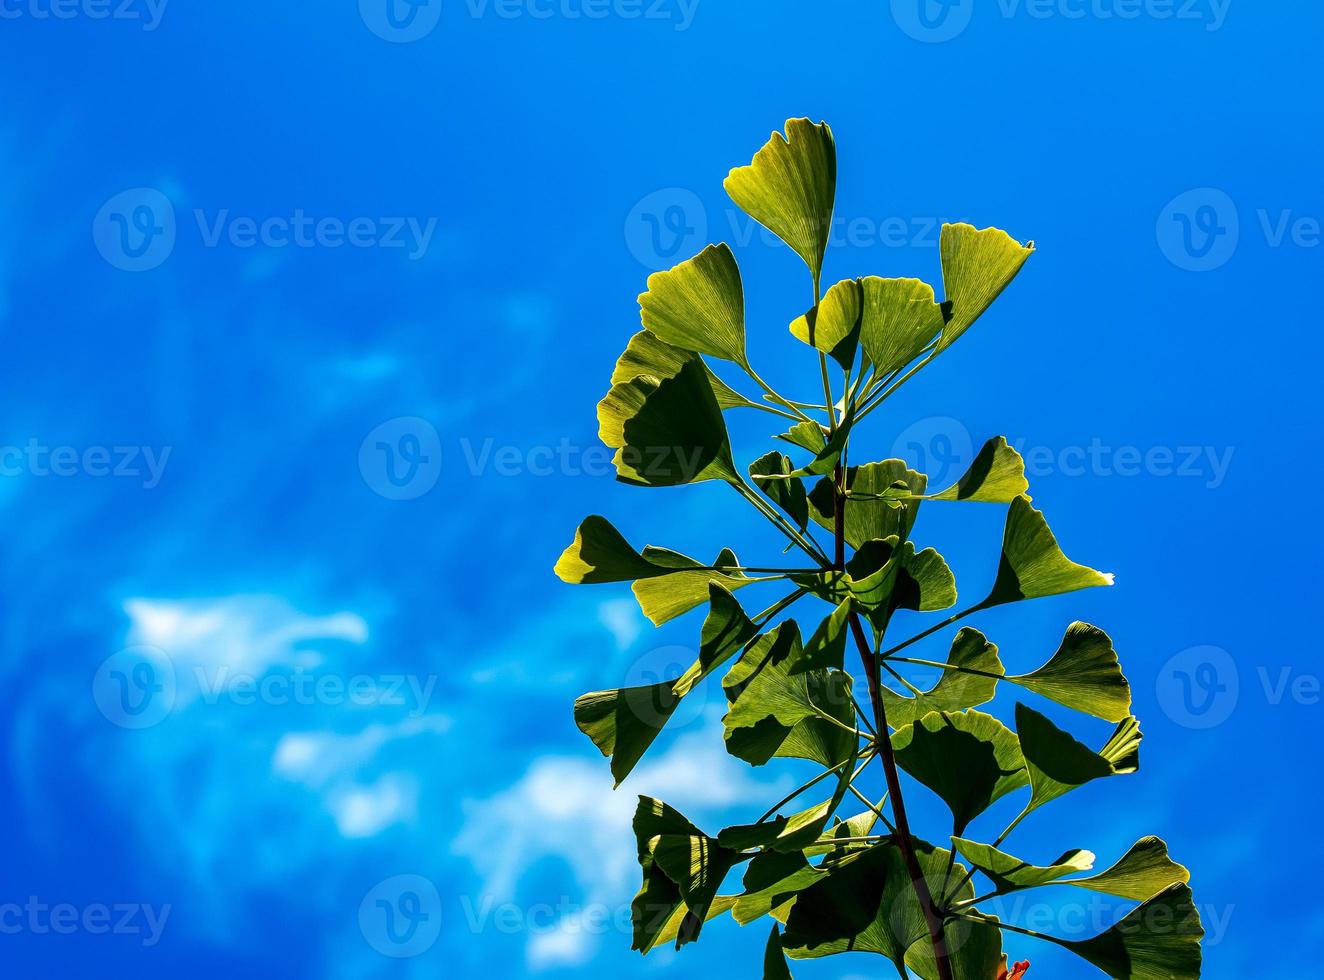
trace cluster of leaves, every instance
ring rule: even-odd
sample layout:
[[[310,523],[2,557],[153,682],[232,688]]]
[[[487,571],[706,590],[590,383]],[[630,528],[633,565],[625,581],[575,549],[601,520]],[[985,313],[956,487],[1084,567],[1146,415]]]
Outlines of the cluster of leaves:
[[[988,309],[1033,252],[1000,230],[944,225],[940,248],[945,299],[920,280],[867,277],[820,288],[836,189],[836,150],[829,127],[795,119],[724,183],[733,201],[803,257],[813,277],[814,304],[789,330],[817,353],[824,396],[819,406],[782,397],[758,376],[746,353],[744,300],[739,267],[722,244],[651,278],[640,300],[643,326],[616,363],[611,389],[598,407],[601,438],[613,449],[620,481],[652,487],[722,480],[749,502],[808,560],[805,568],[749,568],[726,548],[709,564],[660,547],[637,550],[604,518],[587,518],[555,568],[570,583],[630,583],[644,613],[658,625],[706,605],[697,660],[684,674],[657,684],[587,694],[575,704],[575,721],[608,758],[618,785],[633,770],[685,696],[718,671],[728,708],[724,724],[727,751],[755,767],[788,757],[817,763],[820,774],[754,822],[708,834],[663,801],[642,797],[634,822],[644,883],[634,902],[634,946],[641,951],[697,940],[707,920],[729,914],[742,925],[771,916],[765,976],[789,978],[787,961],[850,952],[881,953],[904,977],[991,979],[1005,971],[1004,930],[1056,942],[1114,978],[1197,978],[1202,930],[1183,869],[1156,837],[1142,838],[1107,870],[1090,875],[1095,855],[1078,849],[1040,866],[1001,850],[1010,833],[1031,813],[1091,781],[1137,771],[1141,733],[1112,641],[1097,627],[1075,622],[1046,663],[1027,673],[1007,673],[996,646],[976,628],[960,628],[944,664],[904,656],[911,644],[991,607],[1112,584],[1111,577],[1069,560],[1030,498],[1022,460],[1003,437],[990,440],[958,483],[931,493],[926,476],[893,459],[856,465],[849,459],[852,433],[865,417],[952,344]],[[983,503],[1008,507],[995,583],[987,597],[899,644],[884,642],[896,611],[937,612],[957,605],[955,578],[941,555],[910,537],[924,501]],[[1115,896],[1139,906],[1099,936],[1083,940],[1042,936],[981,911],[980,904],[1019,890],[1062,885]],[[1015,730],[980,709],[1007,683],[1116,726],[1100,749],[1089,748],[1023,702],[1015,706]],[[797,458],[775,450],[749,464],[747,479],[734,461],[723,412],[758,408],[794,423],[778,437]],[[905,773],[946,802],[953,818],[946,848],[911,834],[897,773]],[[1027,790],[1021,814],[989,844],[965,836],[973,821],[1003,796]],[[779,583],[785,594],[758,615],[748,615],[735,593],[753,585]],[[704,357],[735,363],[762,392],[756,400],[718,379]],[[827,613],[808,635],[786,613],[803,600],[826,602]],[[881,760],[889,793],[875,802],[858,784],[873,760]],[[867,682],[869,709],[862,707],[845,659],[853,644]],[[906,664],[941,670],[939,683],[924,691],[905,679]],[[803,810],[788,805],[816,788],[824,799]],[[840,397],[833,397],[830,363],[841,370]],[[818,545],[815,527],[832,535],[828,549]],[[841,813],[851,801],[864,807],[856,816]],[[740,868],[739,889],[722,891]],[[977,896],[976,874],[989,883]]]

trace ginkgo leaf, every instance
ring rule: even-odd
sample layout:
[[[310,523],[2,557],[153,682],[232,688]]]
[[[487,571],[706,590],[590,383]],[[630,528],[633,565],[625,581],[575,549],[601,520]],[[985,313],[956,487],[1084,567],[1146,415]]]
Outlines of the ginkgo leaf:
[[[791,471],[788,477],[822,476],[833,471],[840,460],[854,425],[855,417],[853,404],[832,431],[826,434],[818,424],[812,422],[800,423],[787,432],[776,437],[815,453],[814,458],[806,465]]]
[[[788,432],[778,435],[777,438],[807,450],[817,455],[827,447],[827,436],[823,427],[813,421],[806,421],[793,426]]]
[[[1129,683],[1123,673],[1111,640],[1102,629],[1077,621],[1069,627],[1060,646],[1048,663],[1032,673],[1018,676],[1007,676],[1007,680],[1073,709],[1117,724],[1129,717],[1132,698]]]
[[[735,897],[732,916],[741,925],[746,925],[765,915],[784,921],[799,892],[823,878],[831,868],[870,846],[857,841],[872,832],[877,820],[877,815],[871,811],[837,823],[823,835],[825,840],[842,839],[843,843],[828,843],[806,848],[801,851],[763,851],[753,858],[743,878],[744,893]],[[823,856],[824,860],[818,865],[810,864],[808,858]]]
[[[798,628],[793,620],[787,620],[752,643],[722,682],[731,706],[723,721],[728,752],[754,765],[764,765],[774,757],[803,757],[832,768],[853,756],[857,742],[849,732],[854,728],[854,707],[851,698],[851,679],[841,671],[792,672],[804,654]],[[836,724],[821,717],[825,714],[836,720]]]
[[[790,331],[799,340],[833,357],[844,370],[850,370],[855,360],[860,338],[863,289],[857,280],[843,280],[828,290],[817,307],[798,318],[791,324]]]
[[[924,977],[937,978],[930,956],[926,963],[924,947],[928,946],[928,928],[902,854],[894,840],[888,840],[839,862],[809,887],[800,891],[787,916],[783,945],[793,959],[809,959],[849,952],[869,952],[886,956],[902,971],[908,966]],[[990,980],[1001,953],[1000,938],[980,926],[949,919],[947,930],[952,962],[961,980]],[[912,841],[919,869],[935,892],[951,870],[954,880],[960,881],[965,869],[952,861],[951,853],[920,840]],[[968,881],[955,894],[959,900],[974,896]]]
[[[896,483],[905,483],[916,497],[923,496],[928,481],[925,475],[909,469],[903,461],[893,459],[846,469],[848,496],[844,508],[845,540],[856,550],[871,540],[883,540],[894,535],[903,541],[908,537],[917,515],[920,501],[916,498],[897,508],[895,500],[883,499]],[[810,495],[811,518],[831,533],[835,528],[835,495],[831,479],[824,479],[815,485]]]
[[[779,929],[775,924],[772,928],[765,954],[764,971],[764,980],[792,980],[792,978],[782,946]]]
[[[892,737],[897,763],[909,774],[939,795],[952,810],[955,834],[959,836],[973,819],[1001,797],[1027,783],[1026,763],[1016,736],[994,717],[975,710],[960,712],[934,712],[895,732]]]
[[[964,627],[955,637],[947,659],[948,665],[956,669],[943,671],[934,687],[913,697],[901,697],[884,686],[881,693],[889,724],[894,728],[901,728],[933,712],[957,712],[984,704],[992,700],[1003,671],[997,648],[980,631]]]
[[[643,558],[606,518],[595,515],[585,519],[577,530],[575,538],[562,554],[555,567],[555,572],[562,581],[572,584],[597,584],[630,581],[669,573],[670,569],[657,566]]]
[[[993,589],[983,604],[984,608],[1017,601],[1063,594],[1091,587],[1113,585],[1113,575],[1099,572],[1069,560],[1062,551],[1041,512],[1033,508],[1028,499],[1021,495],[1012,502],[1005,527],[1001,561]]]
[[[632,586],[632,591],[646,617],[655,625],[659,626],[702,605],[710,596],[710,583],[717,583],[732,592],[758,582],[770,581],[780,576],[750,577],[742,572],[719,572],[712,569],[739,567],[739,561],[733,552],[724,548],[710,568],[688,557],[665,549],[646,547],[642,557],[656,565],[665,565],[669,570],[667,574],[636,580]]]
[[[1138,769],[1138,749],[1142,737],[1137,719],[1129,717],[1118,726],[1109,742],[1097,753],[1057,727],[1046,717],[1018,702],[1016,709],[1016,727],[1032,790],[1031,800],[1026,809],[1027,813],[1095,779],[1134,772]]]
[[[599,436],[606,445],[617,450],[613,460],[620,481],[647,486],[673,486],[715,479],[738,482],[724,420],[708,378],[707,368],[697,356],[691,356],[672,377],[642,376],[613,386],[598,406]]]
[[[932,548],[916,553],[914,543],[907,541],[898,546],[894,536],[880,542],[869,542],[847,566],[851,574],[846,583],[849,593],[879,633],[884,632],[892,614],[898,609],[932,611],[948,608],[956,602],[957,596],[954,577],[942,556]],[[867,566],[861,559],[871,557],[875,560],[886,558],[877,570],[855,578]]]
[[[611,770],[618,786],[631,772],[673,715],[681,699],[712,672],[720,667],[757,634],[757,629],[730,592],[717,583],[709,585],[711,609],[702,629],[700,655],[691,668],[678,678],[636,687],[585,694],[575,702],[574,717],[577,725],[611,761]]]
[[[739,855],[720,846],[674,809],[659,800],[641,796],[634,820],[639,862],[644,876],[644,883],[632,906],[636,949],[646,952],[653,948],[679,908],[685,908],[684,917],[676,932],[677,948],[697,939],[722,882],[739,859]]]
[[[1170,858],[1166,843],[1158,837],[1150,836],[1137,841],[1120,860],[1106,870],[1088,878],[1068,879],[1062,883],[1135,901],[1145,902],[1174,884],[1184,884],[1190,881],[1189,870]]]
[[[859,343],[875,369],[875,377],[881,381],[919,356],[937,337],[944,325],[943,308],[936,302],[933,287],[917,279],[867,277],[860,280],[863,302]]]
[[[617,786],[627,777],[673,715],[680,700],[674,691],[676,679],[648,685],[589,693],[577,699],[574,706],[574,717],[577,727],[592,740],[602,754],[611,759],[611,770]]]
[[[992,304],[1016,275],[1034,250],[1032,245],[1023,246],[1003,231],[995,228],[979,230],[967,224],[944,224],[940,237],[940,248],[946,301],[944,305],[946,320],[937,348],[942,351],[956,341]]]
[[[801,479],[791,476],[795,468],[791,460],[783,454],[774,451],[767,454],[750,464],[749,471],[754,482],[768,497],[790,516],[801,531],[805,530],[809,519],[807,493]]]
[[[758,628],[746,614],[740,604],[728,589],[718,582],[710,582],[709,587],[710,610],[701,629],[699,658],[694,666],[677,682],[675,690],[680,697],[689,692],[698,681],[722,665],[733,655],[758,635]]]
[[[962,918],[949,919],[944,929],[944,938],[948,951],[953,980],[986,980],[997,975],[997,971],[1004,960],[1001,931],[993,923]],[[926,938],[922,938],[910,946],[905,960],[906,966],[922,980],[940,980],[931,942]]]
[[[830,234],[836,187],[836,151],[832,132],[826,123],[814,124],[807,119],[790,119],[785,124],[786,135],[774,132],[770,140],[754,157],[751,165],[733,169],[724,182],[725,189],[739,207],[792,248],[806,262],[816,281],[820,278],[824,255]]]
[[[1009,445],[1005,437],[999,436],[986,442],[968,470],[956,484],[937,494],[931,495],[925,499],[948,501],[964,501],[994,503],[1009,503],[1026,494],[1030,484],[1026,478],[1024,461],[1020,454]]]
[[[847,627],[853,604],[849,598],[838,605],[830,615],[824,619],[804,646],[803,655],[791,666],[791,672],[796,673],[833,668],[840,670],[844,668],[844,652],[848,634]]]
[[[698,255],[668,270],[649,276],[647,291],[639,296],[642,325],[667,344],[686,350],[726,359],[748,368],[746,353],[744,295],[739,267],[729,247],[722,244],[707,247]]]
[[[1193,903],[1191,889],[1185,884],[1174,884],[1135,909],[1112,928],[1090,940],[1073,942],[1049,937],[1044,937],[1072,951],[1117,980],[1200,980],[1202,964],[1201,940],[1205,936],[1199,913]]]
[[[691,356],[691,352],[666,343],[647,330],[641,330],[632,337],[616,364],[611,379],[612,384],[624,383],[642,376],[673,377]],[[723,410],[736,407],[759,408],[758,404],[735,391],[708,369],[708,379],[718,403]]]
[[[956,837],[953,841],[957,852],[994,883],[997,895],[1017,890],[1037,887],[1057,881],[1069,875],[1093,869],[1095,856],[1091,851],[1075,850],[1067,852],[1047,866],[1039,867],[1012,856],[992,846]]]

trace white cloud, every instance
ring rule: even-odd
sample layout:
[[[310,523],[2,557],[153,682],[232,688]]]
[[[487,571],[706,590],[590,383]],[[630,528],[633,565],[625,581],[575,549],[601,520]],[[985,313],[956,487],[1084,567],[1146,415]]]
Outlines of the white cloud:
[[[638,638],[642,630],[642,615],[636,601],[632,598],[611,599],[600,603],[598,609],[598,621],[611,633],[619,650],[623,651],[629,648]]]
[[[318,646],[337,641],[360,645],[368,640],[368,628],[361,616],[348,611],[320,617],[303,614],[279,596],[257,594],[181,600],[130,598],[123,605],[130,622],[125,644],[132,646],[150,646],[163,650],[175,668],[178,684],[177,704],[187,704],[204,690],[226,689],[245,679],[255,679],[275,667],[315,669],[325,658]]]
[[[453,846],[454,853],[467,859],[481,878],[484,896],[499,903],[517,900],[522,876],[545,858],[557,859],[569,868],[581,892],[575,900],[582,905],[604,904],[612,909],[633,896],[638,861],[629,828],[637,803],[636,792],[662,798],[702,824],[734,805],[766,801],[789,788],[787,779],[771,784],[756,778],[751,770],[725,752],[716,712],[710,712],[703,729],[680,737],[669,751],[641,765],[629,779],[630,789],[614,791],[604,762],[577,756],[551,756],[537,760],[514,785],[485,800],[465,802],[466,821]],[[574,912],[564,915],[554,928],[531,935],[525,952],[531,968],[578,964],[595,952],[598,938],[581,927]]]

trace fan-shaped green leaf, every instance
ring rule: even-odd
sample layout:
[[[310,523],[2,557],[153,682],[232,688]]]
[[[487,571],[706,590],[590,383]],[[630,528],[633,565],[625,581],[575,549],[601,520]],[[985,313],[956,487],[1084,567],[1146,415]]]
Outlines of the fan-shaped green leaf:
[[[997,895],[1021,889],[1033,888],[1054,882],[1068,875],[1092,869],[1095,858],[1094,853],[1083,850],[1074,850],[1064,854],[1048,866],[1039,867],[1012,856],[992,846],[956,837],[954,841],[957,851],[979,871],[988,877],[995,885]]]
[[[901,697],[885,687],[881,692],[888,720],[893,728],[901,728],[932,712],[955,712],[985,704],[994,698],[999,677],[1003,676],[1003,667],[996,648],[980,631],[964,627],[955,637],[947,661],[953,670],[944,671],[934,687],[914,697]]]
[[[936,977],[932,969],[930,946],[927,966],[923,947],[928,946],[928,929],[900,849],[891,839],[842,861],[798,895],[787,918],[783,946],[793,959],[817,958],[845,952],[873,952],[887,957],[902,970],[908,964],[923,976]],[[998,946],[991,962],[995,965],[1001,950],[997,937],[975,936],[976,931],[958,922],[949,922],[949,946],[961,980],[989,980],[993,972],[981,973],[991,940]],[[914,841],[917,863],[935,892],[948,874],[951,853],[919,840]],[[968,882],[956,894],[961,900],[974,896]],[[952,870],[954,880],[960,881],[965,869],[955,864]]]
[[[795,621],[786,621],[751,645],[723,682],[732,707],[723,720],[728,751],[753,765],[763,765],[775,756],[808,758],[832,768],[853,756],[857,742],[849,732],[820,717],[825,713],[847,728],[854,727],[854,707],[850,696],[851,679],[841,671],[792,673],[804,653]]]
[[[983,605],[987,607],[1028,599],[1057,595],[1097,586],[1113,585],[1113,575],[1099,572],[1071,561],[1064,555],[1041,513],[1023,495],[1012,502],[1006,523],[1000,567],[993,589]]]
[[[630,581],[668,573],[670,569],[659,567],[645,560],[605,518],[594,515],[585,519],[577,530],[575,538],[562,554],[554,568],[558,577],[569,584],[597,584]]]
[[[1032,799],[1025,809],[1029,812],[1095,779],[1138,770],[1138,748],[1142,737],[1136,719],[1128,718],[1121,723],[1103,749],[1096,753],[1056,726],[1040,713],[1018,702],[1016,709],[1016,726],[1032,789]]]
[[[575,702],[574,717],[577,725],[611,761],[611,771],[618,785],[627,777],[673,715],[681,699],[757,634],[757,629],[728,590],[713,582],[709,587],[711,608],[703,626],[699,659],[680,678],[637,687],[585,694]]]
[[[807,450],[817,455],[827,447],[827,436],[823,427],[813,422],[801,422],[791,428],[788,432],[778,435],[777,438]]]
[[[641,376],[670,377],[675,375],[691,356],[690,352],[666,343],[647,330],[641,330],[632,337],[626,349],[617,361],[611,379],[612,384],[624,383]],[[760,407],[757,403],[738,393],[709,370],[708,379],[718,403],[723,410],[738,407]]]
[[[632,591],[646,617],[659,626],[698,607],[710,598],[710,584],[717,583],[732,592],[758,582],[774,580],[777,576],[753,578],[741,572],[723,573],[712,569],[739,567],[739,561],[733,552],[725,548],[709,567],[676,552],[649,546],[644,549],[643,557],[654,565],[668,567],[667,574],[636,580],[632,586]]]
[[[860,280],[863,302],[859,344],[875,368],[875,377],[881,380],[908,364],[922,353],[939,334],[944,324],[942,309],[936,302],[933,287],[917,279],[890,279],[867,277]]]
[[[977,455],[970,468],[956,484],[937,494],[931,495],[927,499],[949,501],[966,501],[992,503],[1010,503],[1026,493],[1030,485],[1025,477],[1024,460],[1016,450],[1009,445],[1005,437],[999,436],[988,441]]]
[[[849,572],[859,573],[869,566],[864,559],[885,559],[880,568],[858,579],[852,577],[846,582],[851,595],[878,632],[884,632],[891,616],[897,609],[932,611],[948,608],[955,603],[957,595],[954,577],[942,557],[932,548],[917,553],[912,542],[906,541],[897,548],[895,536],[883,542],[868,542],[848,565]]]
[[[946,922],[944,932],[953,980],[985,980],[996,977],[998,969],[1003,960],[1001,931],[992,923],[956,918]],[[905,964],[922,980],[939,980],[940,976],[933,952],[933,945],[926,936],[914,942],[906,954]]]
[[[917,516],[920,500],[914,499],[897,508],[895,499],[884,499],[897,482],[905,483],[916,497],[923,495],[927,485],[927,477],[908,468],[903,461],[896,459],[849,468],[846,475],[849,494],[844,508],[845,538],[852,548],[860,548],[870,540],[882,540],[894,535],[903,541],[907,538]],[[835,496],[831,480],[825,479],[817,483],[810,495],[811,517],[829,532],[835,529]]]
[[[1190,882],[1190,873],[1186,868],[1170,858],[1166,843],[1157,837],[1149,836],[1137,841],[1118,862],[1106,870],[1094,876],[1067,880],[1063,883],[1135,901],[1146,901],[1174,884]]]
[[[1008,676],[1007,680],[1073,709],[1116,723],[1130,716],[1131,692],[1129,683],[1123,674],[1111,640],[1101,629],[1077,621],[1069,627],[1059,648],[1047,664],[1028,675]]]
[[[725,189],[739,207],[792,248],[806,262],[816,281],[820,278],[824,255],[830,234],[836,187],[836,152],[832,131],[825,123],[813,124],[807,119],[790,119],[785,124],[786,135],[774,132],[770,140],[754,157],[751,165],[733,169],[724,182]]]
[[[799,340],[833,357],[844,370],[850,370],[855,360],[860,338],[862,303],[862,289],[858,280],[843,280],[829,289],[819,305],[794,321],[790,327],[791,333]]]
[[[691,356],[673,377],[642,376],[614,386],[598,406],[599,436],[606,445],[617,450],[613,460],[620,481],[647,486],[672,486],[715,479],[738,481],[725,425],[708,377],[707,368],[697,356]]]
[[[801,531],[806,528],[809,516],[807,494],[803,483],[799,478],[791,476],[795,468],[791,460],[783,454],[774,451],[767,454],[750,464],[749,472],[756,485],[775,503],[790,516]]]
[[[945,224],[941,231],[940,246],[946,302],[946,322],[937,348],[941,350],[951,345],[985,312],[1017,274],[1034,250],[1033,245],[1023,246],[1003,231],[995,228],[979,230],[967,224]]]
[[[1193,904],[1191,890],[1186,884],[1174,884],[1137,908],[1105,933],[1084,942],[1073,942],[1057,939],[1051,940],[1080,956],[1116,980],[1199,980],[1202,966],[1201,942],[1204,932],[1198,911]]]
[[[729,360],[746,367],[744,292],[738,265],[728,245],[721,244],[705,248],[699,255],[672,268],[649,276],[647,291],[639,296],[642,325],[668,345]]]
[[[680,908],[686,911],[676,931],[677,947],[697,939],[723,880],[739,859],[739,855],[720,846],[667,804],[653,798],[641,797],[634,821],[639,860],[644,876],[644,883],[632,906],[636,949],[646,952],[654,948]]]
[[[815,670],[835,669],[841,671],[844,667],[844,654],[847,638],[848,621],[853,607],[852,601],[846,598],[820,624],[805,645],[802,656],[791,668],[792,673],[797,674]]]
[[[1027,778],[1025,763],[1017,737],[994,717],[974,710],[961,712],[934,712],[895,732],[892,737],[898,766],[942,797],[953,813],[955,835],[961,835],[972,820],[1004,795],[1026,784]]]
[[[668,680],[655,684],[586,694],[577,699],[574,706],[574,718],[577,725],[611,761],[611,770],[617,786],[628,776],[674,713],[680,699],[674,692],[676,680]]]

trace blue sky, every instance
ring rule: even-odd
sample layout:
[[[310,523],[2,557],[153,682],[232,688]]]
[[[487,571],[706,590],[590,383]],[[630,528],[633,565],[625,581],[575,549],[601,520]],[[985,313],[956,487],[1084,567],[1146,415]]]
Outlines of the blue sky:
[[[0,513],[8,530],[0,564],[0,958],[12,976],[490,977],[667,976],[758,968],[763,929],[714,928],[697,947],[638,958],[618,922],[637,884],[628,821],[635,793],[661,796],[712,829],[762,811],[795,772],[750,769],[723,753],[717,695],[699,696],[620,793],[568,710],[581,691],[653,679],[693,657],[694,617],[653,631],[624,588],[569,589],[549,569],[583,514],[605,513],[635,542],[772,560],[778,549],[736,498],[711,487],[634,491],[604,475],[592,409],[638,317],[635,299],[650,272],[724,239],[743,263],[754,361],[778,386],[811,390],[817,369],[784,328],[808,303],[800,261],[732,207],[720,182],[791,115],[830,121],[840,146],[839,220],[827,274],[939,277],[936,226],[950,219],[1000,227],[1040,248],[1016,284],[958,346],[872,419],[860,450],[954,476],[982,440],[1003,432],[1026,453],[1036,498],[1071,556],[1117,574],[1118,587],[1002,610],[979,621],[1013,666],[1037,666],[1075,618],[1107,628],[1125,662],[1147,736],[1141,775],[1079,791],[1019,837],[1031,860],[1086,846],[1110,861],[1142,834],[1159,833],[1192,870],[1209,937],[1206,976],[1294,976],[1313,970],[1324,919],[1301,895],[1320,862],[1298,840],[1316,786],[1320,667],[1300,618],[1318,594],[1318,396],[1322,123],[1316,71],[1324,15],[1317,5],[1214,0],[989,0],[737,4],[728,0],[434,0],[413,10],[381,1],[247,5],[156,0],[0,0],[0,450]],[[1002,516],[996,508],[928,508],[918,534],[947,555],[967,596],[990,584]],[[841,959],[797,966],[797,977],[878,976],[880,963]],[[1016,946],[1042,976],[1090,975],[1059,952]],[[762,420],[739,420],[732,436],[743,460],[767,451]],[[114,696],[125,678],[147,681],[156,698],[135,714]],[[939,827],[942,804],[914,790],[915,822]]]

